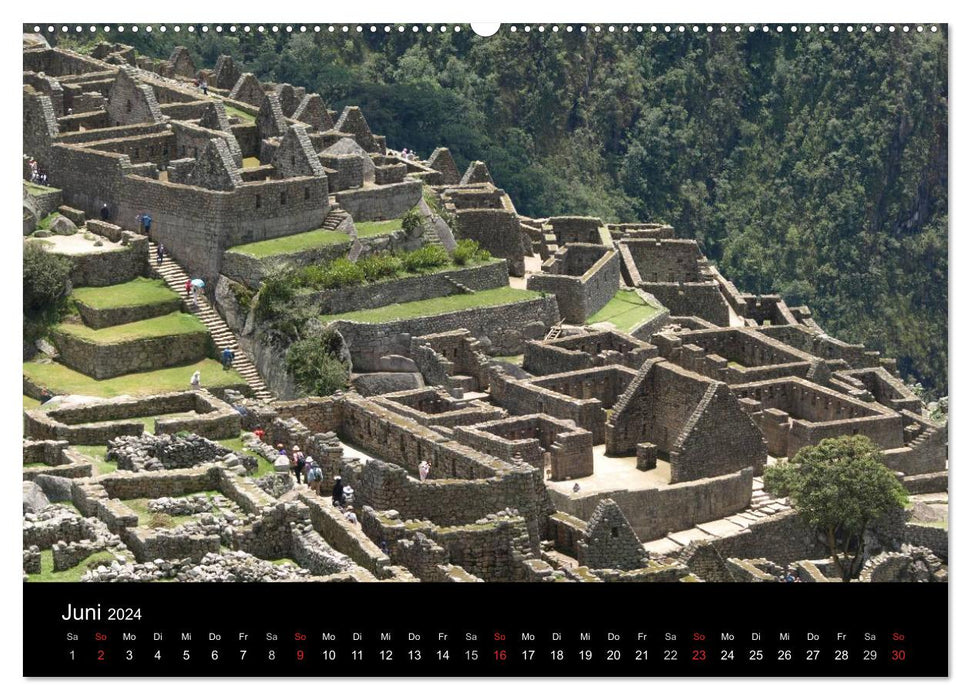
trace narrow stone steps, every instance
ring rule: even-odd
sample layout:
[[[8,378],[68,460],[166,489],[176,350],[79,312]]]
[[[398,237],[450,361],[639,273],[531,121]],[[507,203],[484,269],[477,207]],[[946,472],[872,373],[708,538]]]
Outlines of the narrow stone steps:
[[[203,295],[198,297],[198,306],[193,305],[190,298],[187,303],[189,310],[206,326],[215,345],[220,352],[228,348],[237,353],[232,367],[246,382],[257,399],[270,400],[274,398],[253,363],[241,350],[236,336]],[[149,266],[170,288],[181,296],[185,295],[185,284],[189,277],[185,271],[170,256],[161,265],[157,264],[157,245],[150,240],[149,245]]]

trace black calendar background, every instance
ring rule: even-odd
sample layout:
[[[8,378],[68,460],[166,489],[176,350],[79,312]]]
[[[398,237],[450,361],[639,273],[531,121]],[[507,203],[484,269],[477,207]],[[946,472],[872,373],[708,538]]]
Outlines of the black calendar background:
[[[305,677],[446,676],[807,676],[946,676],[948,672],[947,584],[606,584],[589,586],[525,584],[285,584],[47,584],[25,583],[24,676],[290,676]],[[69,603],[74,611],[94,607],[101,620],[64,621]]]

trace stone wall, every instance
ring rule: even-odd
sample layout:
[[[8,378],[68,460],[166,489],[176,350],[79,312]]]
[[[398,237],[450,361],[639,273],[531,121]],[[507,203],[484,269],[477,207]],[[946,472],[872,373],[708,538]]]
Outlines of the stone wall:
[[[92,328],[97,329],[134,322],[167,314],[182,310],[182,298],[174,298],[170,300],[153,304],[147,304],[136,306],[127,306],[99,309],[87,305],[76,299],[75,303],[84,324]]]
[[[635,491],[622,490],[593,493],[564,494],[554,491],[549,492],[556,509],[585,521],[591,518],[600,500],[610,498],[618,504],[642,541],[657,539],[670,533],[690,528],[699,523],[712,521],[745,509],[750,504],[753,470],[749,468],[730,475]]]
[[[308,506],[314,527],[330,545],[379,578],[385,578],[391,574],[386,569],[391,563],[388,556],[373,542],[366,536],[360,526],[349,522],[340,511],[331,504],[329,496],[324,497],[308,492],[300,492],[299,499]]]
[[[369,309],[397,303],[403,303],[453,295],[462,291],[459,285],[478,291],[507,286],[508,280],[504,261],[492,261],[482,264],[439,272],[435,272],[334,290],[327,290],[299,296],[301,303],[316,306],[322,314],[335,314],[364,309]]]
[[[287,266],[297,268],[329,262],[336,259],[346,257],[351,248],[351,241],[349,237],[346,241],[317,247],[297,252],[265,257],[256,257],[228,249],[223,255],[221,271],[222,275],[242,283],[253,289],[257,289],[268,272]]]
[[[557,253],[567,258],[563,265],[564,271],[558,274],[536,273],[527,280],[527,288],[555,294],[562,317],[569,323],[583,323],[611,300],[619,288],[620,280],[620,259],[616,252],[599,246],[589,246],[592,250],[603,253],[594,262],[576,275],[572,274],[569,257],[587,247],[580,244],[568,246]]]
[[[56,328],[50,335],[58,349],[61,362],[71,368],[96,379],[104,379],[137,372],[150,371],[162,368],[183,365],[197,361],[211,354],[212,343],[207,329],[174,335],[136,339],[106,344],[101,344]]]
[[[525,339],[539,337],[559,320],[555,297],[550,296],[520,302],[453,312],[432,316],[370,324],[352,321],[337,320],[331,323],[343,336],[351,351],[354,366],[364,371],[376,366],[379,358],[389,354],[408,355],[412,337],[438,333],[460,328],[467,329],[489,348],[491,354],[508,355],[521,353]]]
[[[354,190],[339,191],[336,195],[338,205],[351,214],[355,221],[370,221],[389,220],[399,218],[418,203],[422,195],[422,183],[418,180],[408,179],[402,182],[386,185],[377,185]]]
[[[101,251],[89,251],[82,254],[67,255],[55,253],[72,261],[74,265],[71,274],[71,282],[74,287],[98,287],[120,284],[140,276],[146,276],[148,269],[148,240],[142,236],[133,236],[129,244],[122,248],[114,248]]]
[[[507,260],[509,275],[521,277],[525,274],[524,256],[525,252],[517,214],[503,209],[465,209],[455,211],[457,238],[476,240],[486,250],[495,257]]]
[[[592,333],[578,334],[547,341],[533,341],[526,343],[523,364],[525,370],[538,376],[586,369],[608,365],[623,365],[635,370],[639,369],[644,361],[658,355],[658,349],[650,344],[616,331],[598,331]]]

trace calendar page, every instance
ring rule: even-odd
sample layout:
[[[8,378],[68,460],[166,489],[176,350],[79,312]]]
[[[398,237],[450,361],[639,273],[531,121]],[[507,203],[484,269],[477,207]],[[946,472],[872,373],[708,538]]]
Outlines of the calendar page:
[[[941,23],[589,23],[583,24],[43,23],[22,28],[24,675],[81,677],[942,676],[948,675],[948,27]]]

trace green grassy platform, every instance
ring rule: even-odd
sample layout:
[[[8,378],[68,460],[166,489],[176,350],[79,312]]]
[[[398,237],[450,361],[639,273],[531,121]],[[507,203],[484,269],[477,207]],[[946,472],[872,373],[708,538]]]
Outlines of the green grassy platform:
[[[197,370],[201,372],[202,387],[226,387],[245,386],[246,382],[235,370],[224,370],[218,361],[209,358],[193,364],[119,376],[102,380],[94,379],[58,363],[41,363],[31,362],[23,363],[23,374],[36,384],[46,387],[56,394],[76,394],[105,397],[112,397],[124,395],[141,396],[174,391],[188,390],[190,377]]]
[[[379,221],[373,221],[355,222],[355,227],[358,237],[363,238],[371,237],[390,233],[396,230],[402,229],[402,219],[398,219]]]
[[[250,243],[230,248],[228,252],[237,253],[256,258],[262,258],[298,252],[331,245],[349,243],[350,239],[348,235],[341,231],[335,231],[323,229],[317,229],[308,232]]]
[[[137,278],[126,283],[104,287],[84,287],[75,289],[72,298],[88,307],[99,310],[150,305],[177,300],[181,297],[165,285],[164,281],[156,279]]]
[[[51,549],[41,550],[41,573],[28,575],[28,582],[75,582],[80,581],[82,575],[89,570],[89,564],[97,562],[110,562],[116,558],[109,551],[96,552],[72,568],[57,572],[53,571],[53,554]]]
[[[128,341],[196,333],[209,333],[204,324],[194,315],[178,312],[126,324],[108,327],[96,330],[81,324],[61,324],[56,327],[56,331],[72,335],[97,344],[108,345]]]
[[[543,296],[540,292],[529,290],[521,290],[508,287],[500,287],[468,294],[459,294],[406,303],[389,305],[377,308],[346,313],[321,316],[321,321],[325,323],[337,320],[344,320],[368,323],[379,323],[435,315],[464,310],[532,300]]]
[[[622,332],[628,332],[647,320],[660,313],[661,309],[647,303],[632,290],[619,290],[611,300],[601,309],[586,320],[587,324],[606,322],[610,323]]]

